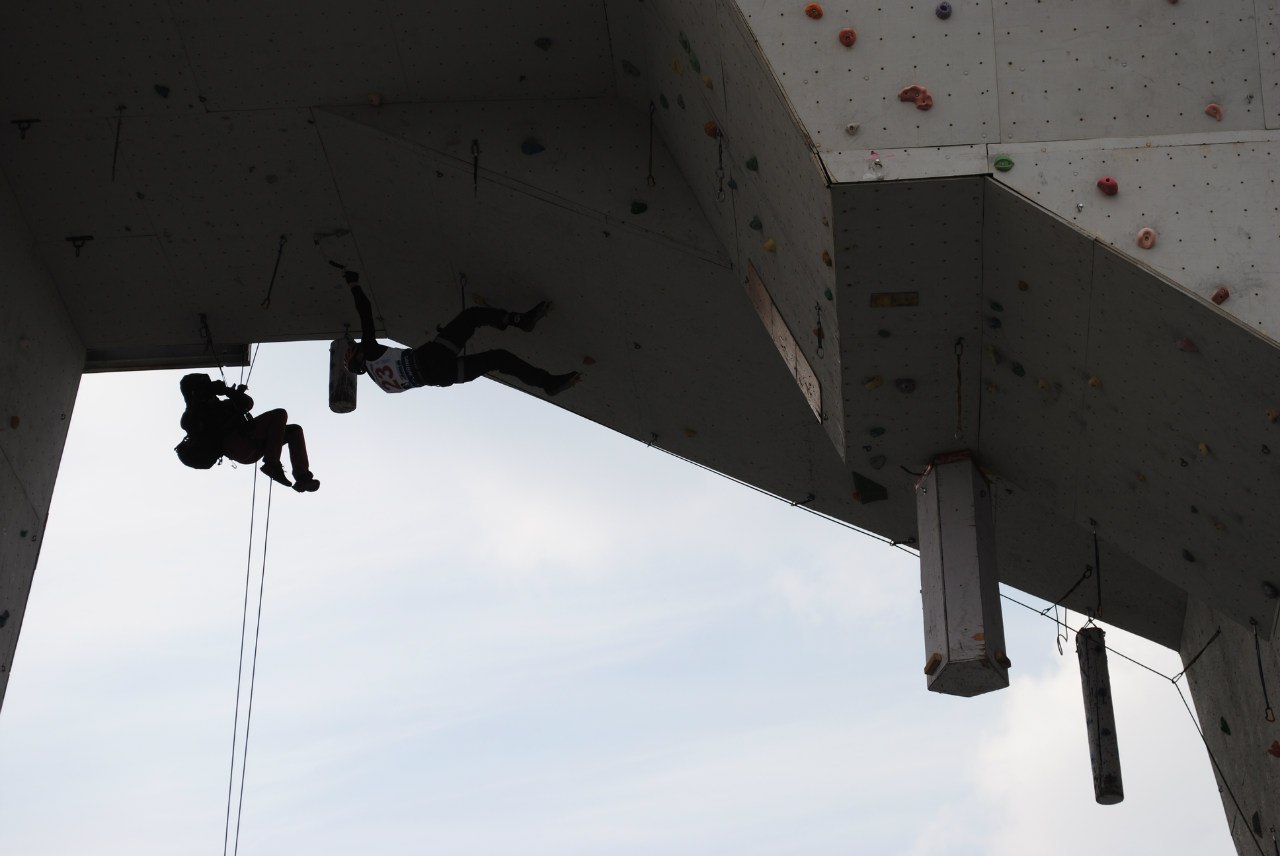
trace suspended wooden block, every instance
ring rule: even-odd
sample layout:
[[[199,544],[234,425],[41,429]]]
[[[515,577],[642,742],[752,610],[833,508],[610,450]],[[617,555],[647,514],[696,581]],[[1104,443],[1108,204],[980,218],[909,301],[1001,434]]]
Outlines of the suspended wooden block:
[[[336,413],[348,413],[356,410],[357,375],[351,372],[346,365],[348,352],[355,344],[349,339],[344,337],[333,340],[330,346],[329,403],[330,410]]]
[[[1105,633],[1100,627],[1086,627],[1077,632],[1076,647],[1079,662],[1096,802],[1105,805],[1117,804],[1123,800],[1123,789],[1105,641]]]
[[[916,485],[926,654],[926,674],[930,691],[962,696],[972,696],[1007,687],[1010,662],[1005,653],[994,543],[994,527],[990,486],[968,452],[958,452],[935,458]]]

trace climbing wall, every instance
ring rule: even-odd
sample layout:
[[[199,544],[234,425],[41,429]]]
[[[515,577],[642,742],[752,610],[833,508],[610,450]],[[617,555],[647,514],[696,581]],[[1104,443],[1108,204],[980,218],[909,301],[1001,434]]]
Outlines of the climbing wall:
[[[0,303],[6,311],[0,312],[0,700],[2,704],[41,542],[84,357],[82,345],[49,278],[31,251],[31,236],[23,224],[14,199],[6,186],[0,184]]]
[[[1273,251],[1280,234],[1280,189],[1274,180],[1280,169],[1280,143],[1263,132],[1243,134],[1195,135],[1154,146],[1096,141],[1001,147],[1000,152],[1014,163],[1012,169],[995,172],[998,180],[1111,246],[1132,261],[1152,268],[1275,342],[1280,339],[1280,254]]]
[[[616,44],[626,45],[617,73],[620,94],[651,113],[657,131],[670,148],[698,204],[730,253],[739,275],[751,264],[817,379],[821,417],[836,449],[843,451],[843,409],[839,406],[840,370],[831,345],[838,336],[831,243],[831,201],[824,176],[808,139],[734,3],[725,0],[685,3],[667,2],[610,5],[610,22]],[[657,182],[670,179],[657,173]]]

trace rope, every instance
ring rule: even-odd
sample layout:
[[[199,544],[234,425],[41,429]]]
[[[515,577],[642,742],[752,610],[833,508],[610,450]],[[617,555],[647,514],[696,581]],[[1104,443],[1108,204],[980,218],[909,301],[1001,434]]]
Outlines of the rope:
[[[654,133],[655,116],[656,106],[651,100],[649,106],[649,136],[647,185],[652,188],[656,185],[656,180],[653,169]]]
[[[256,495],[257,473],[255,468],[252,495],[248,553],[246,559],[245,591],[243,605],[233,729],[224,832],[223,856],[227,854],[230,832],[231,799],[234,786],[240,703],[243,672],[243,658],[247,625],[247,611],[250,588],[254,527],[256,516]],[[261,621],[263,590],[265,582],[266,558],[269,533],[272,489],[272,483],[268,481],[268,493],[263,544],[262,572],[261,576],[255,633],[243,750],[241,764],[240,789],[236,812],[237,816],[235,843],[233,852],[237,854],[244,792],[244,778],[256,674],[256,665]]]
[[[205,352],[212,354],[214,358],[225,386],[226,379],[222,364],[210,329],[206,313],[200,313],[199,317],[201,325],[198,331],[198,335],[205,340]]]
[[[1169,676],[1145,664],[1114,649],[1104,643],[1105,650],[1168,681],[1174,686],[1217,773],[1220,782],[1226,790],[1251,836],[1260,856],[1266,856],[1262,844],[1251,828],[1246,816],[1199,723],[1179,684],[1179,680],[1204,651],[1204,649],[1176,676]],[[1047,610],[1041,611],[1002,592],[1000,596],[1007,600],[1056,623],[1069,630],[1077,631],[1055,617],[1047,616]],[[1206,644],[1205,648],[1219,637],[1221,628]]]
[[[1265,708],[1265,718],[1267,722],[1275,722],[1275,714],[1270,702],[1267,689],[1257,623],[1256,619],[1251,618],[1250,622],[1253,627],[1255,646],[1255,650],[1260,681],[1262,689]]]
[[[260,305],[262,309],[266,310],[270,308],[272,291],[276,280],[281,259],[284,247],[287,242],[287,235],[283,234],[279,238],[277,254],[274,267],[265,298]]]

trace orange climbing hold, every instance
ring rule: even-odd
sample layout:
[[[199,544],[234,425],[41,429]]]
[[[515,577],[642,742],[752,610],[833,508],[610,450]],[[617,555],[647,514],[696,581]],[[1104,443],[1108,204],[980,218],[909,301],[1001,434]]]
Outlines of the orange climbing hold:
[[[1140,230],[1138,234],[1136,242],[1139,247],[1143,249],[1150,249],[1155,246],[1157,239],[1157,233],[1152,229],[1148,227]]]
[[[853,47],[856,42],[857,36],[856,31],[852,28],[844,28],[839,31],[838,36],[840,43],[846,47]]]
[[[709,137],[715,139],[720,136],[720,131],[716,122],[714,120],[704,123],[704,133]]]
[[[1275,757],[1280,758],[1280,741],[1274,741],[1268,749],[1268,753]]]
[[[1218,103],[1209,103],[1204,110],[1205,114],[1220,122],[1223,118],[1223,109]]]
[[[812,19],[819,19],[823,17],[823,11],[822,6],[818,3],[808,3],[804,8],[805,14]]]
[[[914,84],[905,88],[898,93],[899,100],[905,102],[912,102],[916,105],[917,109],[924,110],[930,109],[933,105],[933,100],[926,87]]]
[[[1267,408],[1265,413],[1269,422],[1274,424],[1275,423],[1280,422],[1280,408]]]

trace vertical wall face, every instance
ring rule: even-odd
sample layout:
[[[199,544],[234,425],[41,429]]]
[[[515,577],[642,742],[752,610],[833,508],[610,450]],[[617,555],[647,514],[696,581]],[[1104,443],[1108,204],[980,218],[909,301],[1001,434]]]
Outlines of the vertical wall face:
[[[1272,852],[1273,835],[1280,835],[1280,721],[1267,722],[1263,680],[1272,708],[1280,708],[1280,646],[1275,637],[1256,646],[1252,632],[1199,601],[1188,600],[1181,654],[1207,745],[1214,762],[1225,812],[1238,853]]]
[[[0,183],[0,701],[2,705],[73,405],[84,361],[84,349],[44,268],[35,260],[30,233],[7,184]]]

